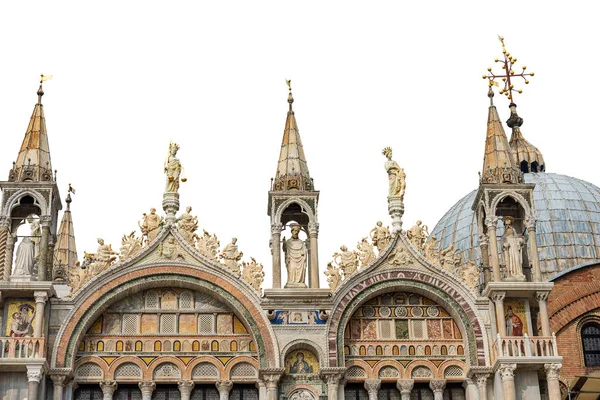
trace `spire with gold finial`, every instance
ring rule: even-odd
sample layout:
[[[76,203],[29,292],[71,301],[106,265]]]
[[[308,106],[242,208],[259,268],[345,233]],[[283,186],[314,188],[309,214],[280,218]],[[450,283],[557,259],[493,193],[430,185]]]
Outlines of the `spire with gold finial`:
[[[53,181],[52,167],[43,107],[41,100],[44,94],[43,87],[43,82],[53,77],[41,74],[39,90],[37,92],[38,98],[38,102],[36,103],[19,152],[17,159],[13,164],[13,168],[9,173],[9,181],[32,181],[36,182],[43,181]]]
[[[313,183],[310,176],[301,140],[292,105],[294,101],[292,93],[291,80],[286,80],[289,91],[288,97],[289,109],[287,116],[277,169],[273,184],[272,190],[278,191],[285,190],[314,190]]]
[[[76,267],[77,259],[77,254],[73,222],[70,207],[72,201],[71,194],[75,194],[75,191],[69,182],[68,193],[65,200],[67,206],[63,214],[56,241],[53,258],[53,280],[58,281],[67,281],[69,275],[69,271]]]

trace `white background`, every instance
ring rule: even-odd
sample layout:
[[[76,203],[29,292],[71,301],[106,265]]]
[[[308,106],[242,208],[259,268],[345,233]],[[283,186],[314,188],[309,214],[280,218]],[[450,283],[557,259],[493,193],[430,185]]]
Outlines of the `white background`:
[[[202,228],[219,236],[222,247],[235,235],[241,251],[264,263],[267,276],[264,287],[271,287],[267,194],[277,163],[287,108],[286,78],[292,79],[296,115],[311,174],[321,195],[319,206],[321,271],[342,243],[351,248],[381,219],[388,225],[383,147],[392,146],[395,160],[407,171],[405,229],[421,218],[431,228],[456,201],[477,187],[483,156],[488,103],[486,82],[480,77],[502,52],[497,33],[505,36],[508,50],[537,75],[516,99],[525,137],[542,150],[549,170],[597,183],[598,107],[599,24],[592,3],[574,1],[531,4],[524,2],[279,1],[201,1],[3,2],[0,6],[0,178],[6,179],[19,148],[34,105],[40,72],[55,77],[44,85],[44,103],[53,165],[64,200],[68,182],[77,189],[72,206],[79,255],[97,250],[97,236],[119,249],[121,236],[137,228],[137,222],[152,206],[160,210],[164,182],[163,165],[171,138],[182,146],[179,155],[189,182],[181,184],[181,207],[192,205]],[[508,118],[508,101],[497,94],[495,100],[503,121]]]

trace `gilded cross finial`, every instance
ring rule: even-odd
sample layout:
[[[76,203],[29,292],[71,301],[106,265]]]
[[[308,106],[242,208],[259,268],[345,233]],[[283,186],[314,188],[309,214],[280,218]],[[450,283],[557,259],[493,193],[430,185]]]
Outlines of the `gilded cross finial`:
[[[289,110],[291,113],[292,109],[292,104],[294,101],[292,94],[291,81],[292,80],[286,79],[286,83],[288,87],[289,91],[288,100],[289,106]]]
[[[517,58],[512,56],[506,49],[503,36],[498,36],[502,46],[503,59],[495,59],[495,63],[501,63],[503,71],[503,73],[497,74],[493,72],[491,67],[488,68],[488,73],[482,76],[483,79],[487,79],[489,82],[489,87],[496,86],[500,86],[496,79],[501,79],[503,82],[503,86],[498,93],[506,95],[512,104],[513,102],[513,92],[522,93],[522,89],[515,89],[513,81],[514,77],[520,77],[524,79],[525,84],[529,84],[527,77],[534,76],[534,72],[526,73],[526,66],[522,66],[522,70],[520,73],[516,73],[514,69],[515,63],[517,62]]]

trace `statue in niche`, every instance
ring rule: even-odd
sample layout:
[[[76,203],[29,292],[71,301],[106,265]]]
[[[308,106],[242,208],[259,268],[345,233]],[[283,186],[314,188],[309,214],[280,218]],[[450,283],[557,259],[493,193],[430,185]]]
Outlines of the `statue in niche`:
[[[428,235],[428,228],[426,225],[422,225],[422,221],[418,220],[414,226],[407,231],[407,236],[410,241],[415,248],[421,252],[423,252],[424,243]]]
[[[324,272],[327,277],[327,282],[329,285],[330,289],[332,292],[336,290],[338,288],[342,281],[342,276],[341,276],[339,268],[334,266],[331,262],[327,264],[327,268],[325,272]]]
[[[166,187],[165,192],[170,193],[177,193],[179,188],[180,178],[182,166],[179,160],[176,156],[179,149],[178,145],[174,143],[170,143],[169,148],[169,154],[165,164],[164,170],[167,178],[166,183]],[[182,178],[181,181],[186,182],[185,178]]]
[[[109,267],[116,259],[117,252],[113,251],[110,244],[107,245],[101,237],[97,239],[99,246],[96,253],[91,255],[91,260],[92,262],[89,266],[89,273],[91,276],[95,276]]]
[[[158,233],[159,228],[163,221],[163,217],[156,214],[156,208],[150,208],[150,214],[143,214],[143,220],[142,224],[138,223],[139,226],[142,233],[142,237],[146,237],[146,244],[151,243],[156,237]]]
[[[178,228],[179,232],[183,237],[190,245],[194,246],[195,240],[199,239],[195,232],[198,228],[198,220],[197,216],[191,216],[192,207],[188,206],[185,211],[178,219]]]
[[[385,163],[385,169],[388,174],[389,186],[389,192],[388,196],[391,197],[397,198],[402,202],[404,197],[406,186],[406,175],[403,169],[399,167],[396,161],[392,160],[392,149],[389,147],[384,148],[382,153],[387,159]]]
[[[239,276],[240,274],[240,269],[239,262],[243,256],[243,253],[238,250],[237,242],[237,238],[234,237],[229,244],[224,247],[220,256],[224,261],[224,265],[232,272]]]
[[[197,243],[197,247],[199,252],[206,257],[213,260],[216,260],[217,255],[220,244],[216,234],[211,235],[206,231],[204,229],[202,237],[198,238]]]
[[[523,257],[522,252],[525,242],[522,236],[517,234],[517,233],[513,226],[514,217],[508,216],[504,218],[504,232],[502,245],[504,256],[504,260],[506,265],[507,277],[514,277],[520,279],[524,278],[522,271]]]
[[[41,236],[41,228],[39,222],[39,220],[34,219],[32,215],[31,215],[26,218],[26,219],[30,226],[31,235],[31,239],[34,244],[35,254],[36,260],[39,253],[39,247]]]
[[[13,274],[15,276],[29,276],[33,274],[35,263],[35,245],[33,241],[28,237],[24,237],[19,245],[18,245],[16,253],[15,268]]]
[[[373,245],[377,247],[379,253],[381,253],[388,245],[391,239],[391,235],[389,229],[389,228],[383,226],[382,221],[378,221],[375,228],[371,230],[370,234],[373,244]]]
[[[299,239],[300,225],[296,224],[290,225],[291,231],[291,238],[287,240],[283,237],[283,250],[285,254],[285,263],[288,275],[286,287],[306,287],[305,281],[307,254],[307,249],[303,240]]]
[[[359,253],[359,257],[362,267],[369,265],[373,261],[374,261],[376,257],[374,251],[373,246],[368,242],[365,236],[357,245],[357,249]]]
[[[263,268],[262,264],[257,263],[255,259],[251,257],[251,262],[243,262],[243,267],[242,278],[252,286],[256,290],[260,293],[261,291],[261,286],[264,280],[264,275]]]
[[[135,232],[131,232],[128,236],[123,235],[122,240],[122,245],[120,249],[120,259],[124,260],[133,256],[139,252],[142,248],[142,238],[135,237]]]
[[[344,278],[347,278],[358,270],[359,262],[358,254],[354,251],[349,251],[346,246],[342,245],[340,248],[341,253],[334,253],[333,258],[334,262],[340,267],[344,274]]]
[[[169,236],[166,240],[159,245],[158,250],[159,257],[166,258],[164,259],[174,260],[178,258],[184,258],[180,251],[179,245],[173,236]]]

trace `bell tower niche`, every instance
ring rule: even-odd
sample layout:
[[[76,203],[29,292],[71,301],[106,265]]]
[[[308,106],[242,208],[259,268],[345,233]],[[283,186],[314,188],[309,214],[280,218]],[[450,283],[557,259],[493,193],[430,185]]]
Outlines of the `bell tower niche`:
[[[56,182],[56,176],[52,169],[43,106],[41,100],[44,94],[42,84],[46,78],[42,75],[36,103],[20,149],[17,158],[9,172],[8,180],[0,182],[0,188],[2,192],[2,206],[0,210],[0,280],[5,281],[26,282],[34,280],[41,281],[52,280],[52,258],[57,229],[58,213],[62,206]],[[27,224],[29,229],[25,229]]]
[[[319,288],[318,247],[318,220],[317,215],[319,192],[314,189],[314,184],[309,172],[292,105],[294,101],[291,90],[290,81],[288,80],[289,93],[288,97],[289,109],[287,116],[276,174],[269,192],[268,207],[271,225],[271,237],[270,242],[273,264],[273,288],[278,289],[282,287],[281,267],[282,262],[289,274],[284,288]]]

